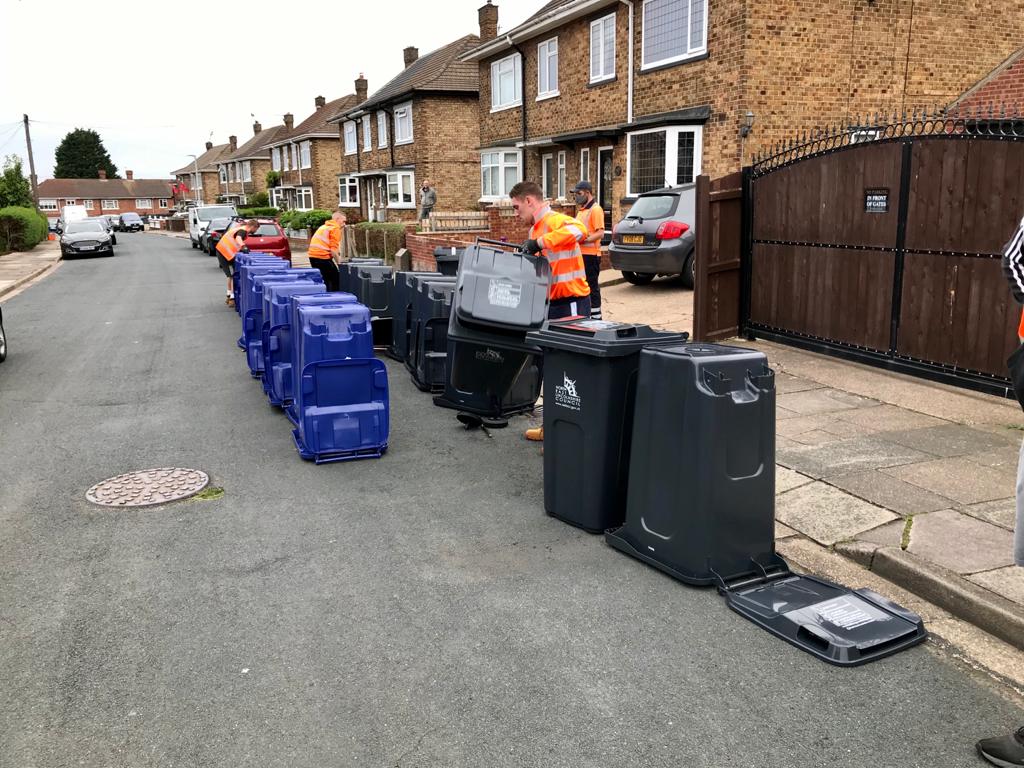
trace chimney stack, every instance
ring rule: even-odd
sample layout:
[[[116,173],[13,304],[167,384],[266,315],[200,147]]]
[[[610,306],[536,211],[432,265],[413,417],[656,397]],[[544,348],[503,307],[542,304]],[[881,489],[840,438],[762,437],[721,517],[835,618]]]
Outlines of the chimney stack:
[[[287,131],[290,132],[293,130],[293,113],[286,113],[283,117],[283,121]]]
[[[404,65],[407,68],[418,59],[418,48],[410,46],[403,49]]]
[[[361,103],[366,100],[368,93],[368,82],[363,73],[360,73],[358,78],[355,81],[355,91],[357,99],[357,103]]]
[[[130,181],[131,180],[133,180],[133,171],[131,170],[126,170],[126,179]]]
[[[253,134],[256,135],[261,132],[262,128],[261,124],[257,121],[256,120],[253,124]]]
[[[232,152],[237,151],[237,136],[233,135],[229,137],[229,144]]]
[[[497,37],[498,18],[498,7],[492,4],[491,0],[487,0],[486,4],[478,9],[479,29],[479,35],[481,43],[489,41]]]
[[[315,108],[318,110],[325,106],[326,102],[325,97],[321,96],[315,96]]]
[[[207,151],[212,150],[213,146],[213,144],[210,140],[205,143],[205,147]]]
[[[98,172],[98,178],[101,180],[106,180],[107,176],[106,171],[103,169],[99,169]]]

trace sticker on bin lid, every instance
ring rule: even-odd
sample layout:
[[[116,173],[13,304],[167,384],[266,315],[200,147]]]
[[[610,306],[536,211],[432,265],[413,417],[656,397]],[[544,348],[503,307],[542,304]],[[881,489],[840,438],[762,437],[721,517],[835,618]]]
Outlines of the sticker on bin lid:
[[[516,309],[521,304],[523,284],[516,282],[512,282],[504,278],[491,278],[488,284],[488,303],[493,306],[509,309]]]
[[[560,324],[556,327],[573,329],[592,332],[596,331],[613,329],[621,327],[627,324],[610,321],[600,320],[581,320],[575,322]]]

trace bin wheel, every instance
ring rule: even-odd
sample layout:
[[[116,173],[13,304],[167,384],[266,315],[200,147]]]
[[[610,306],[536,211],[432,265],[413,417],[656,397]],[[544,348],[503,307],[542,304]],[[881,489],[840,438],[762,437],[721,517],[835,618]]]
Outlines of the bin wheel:
[[[456,414],[456,419],[468,429],[475,429],[481,427],[483,424],[483,419],[477,415],[465,412],[460,412]]]
[[[641,273],[629,271],[623,271],[622,274],[624,279],[628,282],[634,285],[646,285],[652,282],[656,275],[652,273]]]

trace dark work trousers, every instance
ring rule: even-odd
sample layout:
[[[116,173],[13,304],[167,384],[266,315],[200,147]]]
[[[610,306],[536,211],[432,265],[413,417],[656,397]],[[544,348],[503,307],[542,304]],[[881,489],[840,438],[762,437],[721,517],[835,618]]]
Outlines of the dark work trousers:
[[[323,278],[327,292],[336,292],[340,290],[340,275],[338,265],[331,259],[317,258],[309,257],[311,267],[319,270]]]
[[[577,316],[589,319],[591,312],[590,296],[585,297],[571,297],[551,300],[549,306],[548,318],[551,320],[562,319]]]
[[[590,317],[594,319],[602,319],[601,308],[601,296],[599,282],[601,256],[583,254],[583,257],[587,282],[590,288]]]

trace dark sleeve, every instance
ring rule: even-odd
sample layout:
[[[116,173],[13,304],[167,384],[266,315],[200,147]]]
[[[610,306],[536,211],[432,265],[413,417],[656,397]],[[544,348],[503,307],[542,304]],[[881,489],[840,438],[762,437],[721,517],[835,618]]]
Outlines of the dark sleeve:
[[[1012,294],[1018,303],[1024,304],[1024,218],[1020,225],[1006,246],[1002,260],[1003,271],[1009,283]]]
[[[242,229],[237,232],[235,236],[240,238],[244,240],[247,239],[249,233],[244,229]]]

